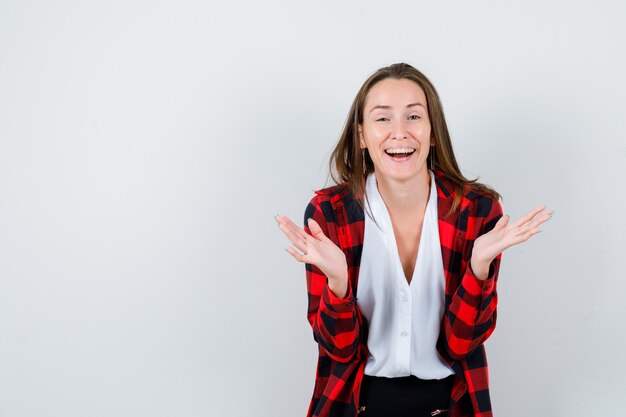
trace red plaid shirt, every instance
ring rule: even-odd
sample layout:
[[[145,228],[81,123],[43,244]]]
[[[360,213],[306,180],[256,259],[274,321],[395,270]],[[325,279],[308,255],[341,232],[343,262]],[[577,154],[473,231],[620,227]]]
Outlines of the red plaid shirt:
[[[489,391],[487,362],[483,343],[495,329],[497,296],[496,285],[502,253],[490,263],[488,278],[484,280],[477,279],[469,266],[474,240],[479,236],[491,230],[502,215],[502,205],[489,195],[467,189],[462,197],[460,210],[445,218],[455,194],[452,184],[441,171],[434,169],[437,191],[438,227],[446,280],[445,307],[437,349],[456,373],[449,408],[451,417],[492,417]],[[360,387],[368,354],[367,345],[368,325],[356,302],[356,293],[364,233],[364,212],[344,183],[316,191],[304,213],[304,230],[311,235],[307,220],[310,216],[320,225],[326,235],[344,251],[348,266],[348,292],[346,298],[338,298],[329,289],[326,276],[314,265],[305,263],[308,304],[307,318],[312,328],[314,340],[318,343],[319,351],[314,390],[307,417],[356,417],[358,413]]]

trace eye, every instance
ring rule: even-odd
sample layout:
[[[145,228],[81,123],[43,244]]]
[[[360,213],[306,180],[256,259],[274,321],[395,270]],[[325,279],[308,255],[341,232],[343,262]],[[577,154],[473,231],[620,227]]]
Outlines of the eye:
[[[420,119],[420,116],[416,115],[411,115],[410,118],[415,117],[415,118],[411,120],[414,120]]]
[[[375,121],[380,121],[384,119],[388,119],[387,120],[389,119],[385,117],[382,117],[378,119]]]

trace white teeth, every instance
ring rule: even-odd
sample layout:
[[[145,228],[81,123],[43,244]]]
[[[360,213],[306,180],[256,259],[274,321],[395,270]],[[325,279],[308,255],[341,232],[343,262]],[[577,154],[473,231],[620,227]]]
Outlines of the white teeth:
[[[389,149],[384,151],[388,154],[401,154],[399,153],[406,154],[411,154],[416,150],[414,149],[410,149],[406,148],[404,149],[401,148],[397,149]]]

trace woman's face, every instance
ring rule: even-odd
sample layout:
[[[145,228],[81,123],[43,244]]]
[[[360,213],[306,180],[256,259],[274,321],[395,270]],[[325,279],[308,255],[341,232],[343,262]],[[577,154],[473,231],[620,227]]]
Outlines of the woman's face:
[[[388,78],[379,82],[372,87],[367,95],[364,107],[363,122],[359,127],[360,148],[367,148],[375,167],[376,176],[382,175],[398,180],[405,180],[420,175],[426,175],[426,159],[430,149],[430,145],[435,143],[431,136],[431,127],[427,109],[427,103],[425,93],[417,83],[407,79],[396,79]],[[387,153],[389,149],[415,150],[410,156],[400,155],[396,157],[391,156]]]

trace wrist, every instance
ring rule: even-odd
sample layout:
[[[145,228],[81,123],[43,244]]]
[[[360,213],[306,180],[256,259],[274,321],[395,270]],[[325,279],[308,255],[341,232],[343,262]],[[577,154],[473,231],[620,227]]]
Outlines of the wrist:
[[[337,298],[344,298],[347,296],[348,288],[348,281],[347,277],[340,279],[334,279],[328,278],[328,286],[329,288]]]
[[[347,283],[348,279],[348,275],[347,266],[338,273],[336,274],[327,274],[328,281],[329,285],[332,282],[334,286],[338,286],[342,283]]]
[[[492,262],[482,261],[478,261],[473,258],[470,261],[469,266],[474,276],[480,280],[484,280],[488,278],[490,263]]]

